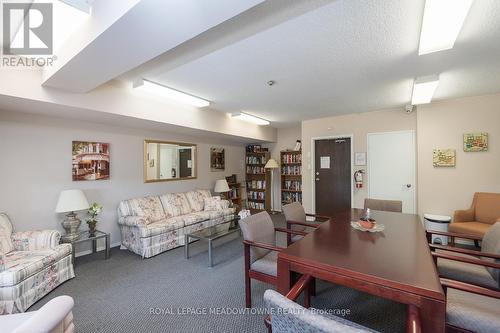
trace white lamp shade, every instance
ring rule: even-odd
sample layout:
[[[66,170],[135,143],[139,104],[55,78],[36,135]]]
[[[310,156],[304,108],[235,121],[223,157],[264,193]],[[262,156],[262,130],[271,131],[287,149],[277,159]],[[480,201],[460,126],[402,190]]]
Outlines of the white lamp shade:
[[[215,185],[214,192],[219,193],[229,192],[230,190],[230,189],[226,180],[224,179],[220,179],[222,180],[217,180]]]
[[[279,168],[279,166],[275,160],[273,159],[269,159],[265,166],[264,167],[264,168],[269,169],[274,169]]]
[[[56,213],[61,213],[78,211],[88,209],[90,206],[84,193],[80,190],[66,190],[61,192],[57,204],[56,209]]]

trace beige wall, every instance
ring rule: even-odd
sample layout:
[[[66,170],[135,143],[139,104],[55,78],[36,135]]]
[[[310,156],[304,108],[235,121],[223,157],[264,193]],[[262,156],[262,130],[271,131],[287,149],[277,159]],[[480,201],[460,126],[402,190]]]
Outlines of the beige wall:
[[[60,190],[73,189],[83,189],[90,202],[99,202],[105,207],[98,226],[102,231],[111,232],[111,241],[115,244],[121,240],[117,223],[116,210],[119,200],[152,194],[192,190],[196,188],[204,188],[213,189],[216,180],[236,172],[238,179],[243,179],[244,145],[223,145],[219,142],[212,144],[210,139],[196,138],[162,132],[155,132],[139,129],[116,127],[66,119],[9,113],[0,111],[0,150],[1,154],[0,173],[0,211],[5,211],[11,216],[16,230],[25,230],[51,228],[62,230],[59,222],[62,216],[57,216],[54,211]],[[198,179],[147,184],[143,183],[143,142],[145,138],[198,143]],[[72,140],[84,140],[110,143],[111,163],[111,180],[73,182],[71,174],[71,144]],[[211,172],[209,166],[209,150],[211,146],[226,147],[226,172]]]
[[[416,130],[416,113],[406,114],[402,108],[398,108],[372,112],[331,117],[319,119],[302,121],[303,170],[303,201],[307,212],[314,211],[312,200],[312,165],[311,156],[312,138],[327,137],[341,135],[353,135],[353,152],[367,152],[367,134],[375,132],[384,132],[406,130]],[[369,179],[365,176],[365,181],[363,189],[354,189],[353,200],[353,207],[363,207],[363,203],[364,199],[367,195],[367,186]],[[367,169],[366,166],[361,167],[353,166],[353,172],[360,169]]]
[[[472,200],[473,193],[477,191],[500,192],[500,95],[494,95],[465,98],[434,103],[420,106],[417,113],[418,143],[418,188],[419,214],[428,213],[452,215],[454,210],[468,208]],[[487,152],[463,152],[463,133],[486,131],[489,135],[489,148]],[[433,168],[432,163],[432,151],[436,148],[445,148],[456,149],[457,154],[456,167],[450,168]]]

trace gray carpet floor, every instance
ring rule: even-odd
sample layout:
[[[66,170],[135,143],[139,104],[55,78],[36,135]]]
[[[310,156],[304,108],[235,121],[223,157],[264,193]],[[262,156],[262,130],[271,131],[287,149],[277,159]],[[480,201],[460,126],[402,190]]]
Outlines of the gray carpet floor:
[[[115,333],[138,332],[266,332],[262,315],[257,313],[233,313],[237,311],[244,311],[244,281],[242,240],[237,233],[218,240],[215,244],[213,268],[207,268],[207,244],[202,242],[193,243],[190,248],[190,260],[184,259],[183,248],[178,248],[148,259],[142,259],[133,253],[113,248],[110,260],[104,260],[103,252],[78,258],[75,269],[76,277],[60,286],[29,309],[36,310],[52,298],[61,295],[71,295],[75,301],[73,313],[77,333],[92,332]],[[342,287],[318,281],[317,296],[311,300],[314,308],[325,309],[350,310],[345,318],[381,332],[404,332],[406,306]],[[264,309],[262,296],[265,290],[274,287],[252,280],[253,310]],[[284,220],[280,214],[272,217],[277,226],[284,226]],[[278,237],[278,245],[284,245],[284,237]]]

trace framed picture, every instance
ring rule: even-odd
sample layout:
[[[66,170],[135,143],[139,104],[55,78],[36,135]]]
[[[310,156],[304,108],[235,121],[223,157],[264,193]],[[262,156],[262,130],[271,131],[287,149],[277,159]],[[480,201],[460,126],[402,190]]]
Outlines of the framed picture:
[[[73,181],[105,180],[110,178],[110,162],[109,145],[108,143],[73,141],[72,144],[72,177]]]
[[[474,152],[487,151],[488,149],[488,134],[486,133],[466,133],[464,134],[463,135],[463,146],[464,152]]]
[[[223,148],[210,148],[210,165],[211,171],[224,171],[225,169],[225,149]]]
[[[433,152],[433,166],[436,167],[454,167],[456,164],[456,150],[452,149],[434,149]]]
[[[366,152],[356,152],[355,155],[355,163],[353,163],[357,166],[365,166],[366,164]]]

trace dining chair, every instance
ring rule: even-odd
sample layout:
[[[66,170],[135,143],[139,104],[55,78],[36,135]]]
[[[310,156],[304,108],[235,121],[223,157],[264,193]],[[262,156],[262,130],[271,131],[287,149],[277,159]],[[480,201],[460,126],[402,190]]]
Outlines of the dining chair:
[[[284,248],[276,246],[276,239],[275,232],[282,232],[295,235],[304,235],[307,233],[300,231],[289,230],[282,228],[275,228],[271,218],[267,212],[264,211],[245,218],[239,221],[240,228],[243,235],[244,253],[245,285],[246,305],[247,309],[251,307],[251,279],[257,280],[277,286],[277,254]]]
[[[329,220],[330,218],[326,216],[315,214],[307,214],[304,209],[301,203],[297,202],[293,202],[282,207],[282,210],[286,220],[287,225],[287,229],[304,232],[310,231],[310,229],[318,228],[319,224],[315,224],[313,223],[325,222]],[[294,242],[302,238],[302,235],[297,235],[287,234],[287,246]],[[307,221],[308,216],[316,218],[314,221]],[[318,219],[322,221],[316,220]]]
[[[297,333],[306,332],[329,333],[348,333],[377,332],[373,330],[340,317],[331,314],[323,315],[314,309],[309,309],[301,306],[295,302],[301,293],[308,290],[308,285],[312,280],[309,275],[302,275],[298,281],[285,296],[273,290],[267,290],[264,294],[264,300],[269,313],[264,320],[269,333]],[[416,333],[421,332],[420,320],[417,309],[411,306],[408,312],[407,332],[412,333]]]
[[[365,198],[364,205],[364,209],[368,208],[372,210],[382,211],[393,212],[397,212],[401,213],[402,211],[402,201],[396,200],[385,200],[375,199]]]
[[[446,246],[435,244],[429,244],[430,248],[434,253],[434,257],[440,277],[456,280],[476,285],[495,290],[500,290],[500,222],[497,222],[489,229],[481,240],[481,251],[479,251],[451,246]],[[432,235],[437,233],[441,235],[450,236],[453,240],[452,244],[455,245],[455,238],[460,238],[472,240],[479,240],[477,236],[473,235],[468,235],[446,232],[441,232],[429,230],[427,233],[428,240],[431,239]]]

